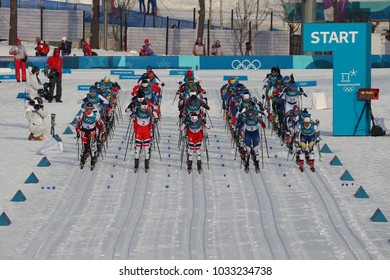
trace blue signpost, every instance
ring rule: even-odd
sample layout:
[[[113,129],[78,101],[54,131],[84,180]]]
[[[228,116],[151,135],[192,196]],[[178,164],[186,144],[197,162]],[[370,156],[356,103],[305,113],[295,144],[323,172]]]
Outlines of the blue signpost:
[[[333,136],[366,136],[370,134],[370,110],[366,110],[366,101],[358,100],[358,92],[359,88],[371,88],[371,23],[309,23],[304,25],[304,38],[303,45],[304,51],[333,51]]]

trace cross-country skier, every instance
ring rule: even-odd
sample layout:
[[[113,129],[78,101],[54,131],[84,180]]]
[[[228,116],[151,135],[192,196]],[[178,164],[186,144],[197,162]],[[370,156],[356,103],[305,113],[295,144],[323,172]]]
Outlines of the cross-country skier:
[[[308,116],[303,119],[303,122],[298,123],[298,135],[296,136],[299,141],[299,148],[297,153],[298,165],[301,171],[303,171],[304,163],[304,158],[309,166],[314,173],[314,145],[319,142],[319,132],[317,124],[313,122],[309,116]]]
[[[246,156],[244,164],[245,172],[249,173],[249,165],[250,157],[252,154],[256,172],[259,172],[259,155],[260,133],[260,127],[265,129],[265,124],[262,119],[262,115],[256,106],[246,109],[240,116],[240,118],[243,123],[244,138],[244,142],[246,150]]]
[[[195,112],[191,112],[186,118],[181,128],[182,130],[186,130],[188,142],[187,161],[187,166],[189,174],[192,170],[193,157],[193,153],[196,153],[197,167],[198,172],[201,173],[202,169],[201,152],[201,147],[203,142],[204,132],[204,128],[208,129],[200,116]]]
[[[82,145],[82,149],[80,159],[80,166],[82,170],[84,168],[85,162],[89,155],[91,156],[91,170],[93,170],[97,161],[98,153],[97,141],[105,141],[106,133],[106,129],[104,123],[100,117],[94,112],[94,106],[91,102],[87,102],[85,110],[82,115],[78,117],[78,121],[75,127],[76,128],[77,138],[81,137]]]
[[[140,103],[140,107],[136,106],[134,108],[134,114],[130,117],[134,117],[134,122],[135,144],[135,154],[134,169],[136,173],[139,167],[140,154],[143,146],[145,153],[145,173],[149,169],[150,151],[152,136],[153,122],[159,117],[157,112],[152,107],[148,105],[148,101],[145,99]]]

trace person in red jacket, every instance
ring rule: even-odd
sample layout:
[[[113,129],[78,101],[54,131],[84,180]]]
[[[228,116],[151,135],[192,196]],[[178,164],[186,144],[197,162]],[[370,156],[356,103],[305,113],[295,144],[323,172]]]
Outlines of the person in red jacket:
[[[83,39],[81,39],[81,46],[85,57],[86,56],[91,56],[93,55],[92,52],[91,46]]]
[[[36,56],[47,56],[50,50],[50,46],[40,39],[40,37],[37,37],[36,40],[37,46],[35,48],[36,52]]]
[[[60,56],[60,49],[56,48],[55,48],[53,52],[53,56],[49,57],[47,61],[47,64],[46,68],[49,72],[48,77],[50,80],[51,85],[50,88],[48,95],[48,101],[50,104],[55,97],[56,102],[62,103],[63,101],[61,100],[62,94],[62,69],[63,61],[61,57]],[[56,96],[53,96],[54,90],[55,87],[56,89]]]
[[[9,50],[9,54],[14,56],[15,75],[16,75],[17,82],[21,82],[20,75],[20,70],[22,73],[22,81],[26,83],[26,62],[28,57],[27,52],[25,48],[21,43],[21,40],[18,38],[16,38],[15,43],[16,45],[12,47],[10,51]]]

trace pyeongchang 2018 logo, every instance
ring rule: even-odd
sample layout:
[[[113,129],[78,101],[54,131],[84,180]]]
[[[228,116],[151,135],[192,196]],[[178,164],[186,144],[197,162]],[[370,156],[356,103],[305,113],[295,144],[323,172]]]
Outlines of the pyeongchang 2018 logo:
[[[341,75],[340,83],[339,81],[337,84],[337,86],[342,88],[344,92],[348,93],[355,92],[356,90],[356,88],[361,87],[361,83],[359,83],[353,82],[355,76],[356,78],[357,76],[357,71],[354,69],[350,70],[352,71],[340,73]]]
[[[260,61],[256,59],[251,61],[252,60],[245,59],[241,61],[237,59],[232,61],[231,65],[233,69],[237,70],[241,69],[245,70],[249,70],[251,69],[256,70],[261,68],[261,63]]]

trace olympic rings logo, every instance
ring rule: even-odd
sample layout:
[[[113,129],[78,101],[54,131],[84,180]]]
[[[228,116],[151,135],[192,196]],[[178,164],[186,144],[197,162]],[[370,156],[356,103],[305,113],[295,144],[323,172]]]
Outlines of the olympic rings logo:
[[[348,92],[349,93],[354,91],[354,87],[344,87],[343,90],[344,92]]]
[[[308,85],[308,83],[306,82],[299,82],[299,86],[302,86],[303,87]]]
[[[231,64],[232,68],[236,70],[243,69],[243,70],[247,70],[251,69],[256,70],[261,68],[261,62],[258,60],[257,59],[252,61],[246,59],[241,62],[240,60],[233,60]]]

